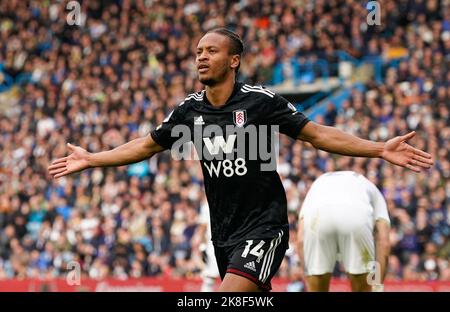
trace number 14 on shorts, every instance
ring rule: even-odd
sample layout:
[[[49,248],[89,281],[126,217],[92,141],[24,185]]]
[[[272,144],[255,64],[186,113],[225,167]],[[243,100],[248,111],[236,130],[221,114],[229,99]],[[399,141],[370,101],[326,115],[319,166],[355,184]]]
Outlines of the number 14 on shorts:
[[[249,255],[247,254],[253,255],[257,257],[256,261],[258,262],[259,264],[264,254],[264,249],[262,249],[262,246],[266,243],[262,240],[256,245],[251,249],[250,249],[252,246],[254,241],[252,240],[246,240],[247,244],[241,256],[243,258],[245,258]]]

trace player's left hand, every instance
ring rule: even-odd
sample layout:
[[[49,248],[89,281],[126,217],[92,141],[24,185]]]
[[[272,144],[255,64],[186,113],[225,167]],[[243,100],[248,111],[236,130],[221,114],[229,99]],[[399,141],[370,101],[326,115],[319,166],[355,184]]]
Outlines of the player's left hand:
[[[433,161],[431,155],[421,150],[417,149],[406,143],[406,141],[414,137],[416,133],[413,131],[403,136],[398,136],[392,139],[388,140],[385,144],[383,152],[381,157],[386,160],[394,164],[407,168],[416,172],[420,172],[422,168],[423,169],[428,169],[433,165]]]

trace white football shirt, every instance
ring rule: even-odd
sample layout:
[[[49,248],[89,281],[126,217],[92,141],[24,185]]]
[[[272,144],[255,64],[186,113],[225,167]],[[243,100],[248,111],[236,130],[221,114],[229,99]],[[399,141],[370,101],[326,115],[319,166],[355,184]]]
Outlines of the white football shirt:
[[[328,218],[336,218],[344,221],[343,226],[348,225],[363,221],[374,224],[376,220],[383,219],[390,223],[387,206],[383,196],[376,186],[370,181],[362,175],[352,171],[336,171],[321,175],[312,185],[305,199],[300,212],[300,218],[307,216],[313,217],[320,211],[320,215],[327,215]]]

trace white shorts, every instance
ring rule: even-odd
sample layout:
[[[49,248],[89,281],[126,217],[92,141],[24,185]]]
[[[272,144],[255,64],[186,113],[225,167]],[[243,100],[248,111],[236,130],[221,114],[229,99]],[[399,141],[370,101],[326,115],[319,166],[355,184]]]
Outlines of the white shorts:
[[[373,235],[373,225],[371,222],[362,220],[350,220],[349,215],[340,217],[323,215],[321,216],[316,215],[310,218],[304,217],[303,238],[304,243],[305,273],[307,276],[314,275],[321,275],[327,273],[332,273],[337,261],[341,261],[347,273],[354,274],[361,274],[369,272],[369,262],[375,260],[375,247]]]

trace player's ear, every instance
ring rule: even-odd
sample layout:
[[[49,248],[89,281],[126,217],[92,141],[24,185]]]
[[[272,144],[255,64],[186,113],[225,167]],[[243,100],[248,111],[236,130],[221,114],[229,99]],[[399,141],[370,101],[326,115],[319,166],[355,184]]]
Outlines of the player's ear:
[[[230,67],[235,70],[239,66],[240,62],[240,56],[237,54],[233,55],[232,54],[231,61]]]

